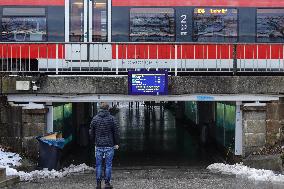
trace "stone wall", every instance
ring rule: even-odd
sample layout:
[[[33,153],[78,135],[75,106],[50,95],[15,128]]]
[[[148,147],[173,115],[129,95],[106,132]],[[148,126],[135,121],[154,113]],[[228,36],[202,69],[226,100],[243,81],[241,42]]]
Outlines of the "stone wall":
[[[242,107],[243,115],[243,155],[246,156],[250,155],[252,152],[256,151],[260,148],[265,146],[266,142],[266,106],[255,106],[251,105],[253,106],[244,106]]]
[[[271,146],[272,146],[284,140],[283,136],[284,126],[284,99],[280,97],[280,101],[272,102],[267,104],[267,143]]]
[[[10,106],[7,102],[7,98],[2,96],[0,99],[0,115],[1,113],[0,120],[0,144],[9,147],[14,151],[19,153],[23,153],[28,156],[32,158],[37,158],[38,152],[38,143],[36,139],[36,136],[44,135],[46,131],[46,117],[47,109],[43,109],[33,110],[24,109],[19,106]]]
[[[21,111],[22,111],[21,107],[11,107],[7,102],[7,101],[6,97],[0,97],[0,112],[1,116],[0,121],[0,143],[6,146],[7,146],[11,147],[14,151],[19,152],[21,152],[21,148],[22,142],[21,138],[22,132],[22,126],[21,122],[22,120],[21,115]]]
[[[39,151],[39,147],[38,142],[36,138],[38,136],[42,136],[46,134],[47,126],[46,121],[46,117],[47,109],[22,109],[22,152],[34,158],[36,158]]]

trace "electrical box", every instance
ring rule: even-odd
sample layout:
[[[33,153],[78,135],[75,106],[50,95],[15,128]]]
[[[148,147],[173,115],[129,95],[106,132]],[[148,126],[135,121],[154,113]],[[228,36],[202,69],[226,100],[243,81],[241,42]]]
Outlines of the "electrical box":
[[[26,91],[30,90],[30,81],[16,81],[16,90],[21,91]]]

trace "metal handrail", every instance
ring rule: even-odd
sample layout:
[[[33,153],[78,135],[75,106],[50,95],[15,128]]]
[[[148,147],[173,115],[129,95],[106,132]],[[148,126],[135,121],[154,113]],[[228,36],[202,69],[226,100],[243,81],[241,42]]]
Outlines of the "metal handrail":
[[[176,76],[179,71],[183,72],[194,71],[212,71],[216,72],[225,71],[236,73],[238,71],[279,71],[284,72],[284,43],[219,43],[175,42],[105,42],[0,42],[0,72],[56,72],[57,75],[60,72],[114,72],[118,75],[120,71],[126,71],[136,69],[165,69],[174,72]],[[209,46],[213,46],[215,54],[215,58],[209,57]],[[272,56],[272,47],[277,46],[277,57]],[[247,50],[253,54],[253,62],[251,62],[246,54]],[[259,54],[259,49],[265,45],[264,54]],[[159,49],[164,44],[172,48],[166,48],[167,52],[164,52],[165,49]],[[191,49],[183,50],[188,44]],[[256,46],[256,48],[248,49],[252,45]],[[134,51],[131,56],[127,53]],[[38,61],[37,66],[34,60]],[[147,48],[140,49],[145,46]],[[159,55],[163,52],[163,56]],[[224,57],[223,52],[226,53]]]

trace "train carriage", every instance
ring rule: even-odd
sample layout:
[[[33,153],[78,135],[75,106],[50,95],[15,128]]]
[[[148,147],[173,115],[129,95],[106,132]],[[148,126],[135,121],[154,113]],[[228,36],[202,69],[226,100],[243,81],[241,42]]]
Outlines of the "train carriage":
[[[220,0],[216,1],[206,0],[193,1],[183,0],[176,1],[168,0],[53,0],[46,1],[37,0],[0,0],[0,55],[1,71],[85,71],[104,71],[138,69],[161,69],[187,71],[198,71],[202,70],[213,71],[232,71],[234,67],[241,71],[284,71],[283,55],[284,29],[284,1],[268,0]]]

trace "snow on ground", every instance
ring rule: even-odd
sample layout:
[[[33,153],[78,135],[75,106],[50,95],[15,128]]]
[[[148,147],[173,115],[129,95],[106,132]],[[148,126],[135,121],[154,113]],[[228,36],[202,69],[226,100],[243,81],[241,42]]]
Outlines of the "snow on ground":
[[[51,172],[46,169],[42,170],[37,170],[30,172],[17,171],[14,167],[20,166],[21,164],[20,162],[22,158],[18,154],[9,152],[5,152],[4,150],[0,148],[0,168],[6,168],[6,173],[9,177],[9,175],[19,175],[22,181],[29,181],[38,179],[53,178],[59,178],[67,176],[74,173],[81,173],[87,171],[92,171],[95,169],[90,167],[85,164],[77,165],[79,166],[72,165],[59,171],[52,170]],[[250,179],[251,180],[261,181],[280,182],[284,182],[284,175],[276,174],[272,171],[268,170],[257,169],[248,167],[241,164],[230,165],[219,163],[214,164],[210,165],[206,168],[214,172],[220,172],[224,174],[231,174]]]
[[[275,174],[273,171],[269,170],[257,169],[248,167],[241,164],[230,165],[221,163],[216,163],[208,166],[207,169],[208,169],[214,172],[219,172],[223,174],[231,174],[236,175],[240,177],[244,177],[249,179],[250,180],[260,181],[277,182],[284,182],[284,175],[280,174]]]
[[[46,169],[40,170],[36,170],[28,173],[21,171],[18,172],[17,170],[9,168],[8,170],[7,168],[7,175],[19,175],[22,182],[23,181],[29,181],[38,179],[55,178],[61,178],[70,175],[74,173],[80,173],[93,170],[93,168],[89,167],[85,164],[80,164],[82,165],[74,166],[76,165],[71,165],[67,168],[63,168],[62,170],[58,171],[53,170],[49,171]]]
[[[4,152],[4,150],[0,148],[0,167],[13,166],[19,166],[21,165],[20,161],[22,158],[17,154],[9,152]]]
[[[6,152],[0,148],[0,167],[2,168],[6,168],[6,175],[8,176],[12,175],[16,175],[20,176],[20,180],[23,181],[29,181],[38,179],[53,178],[59,178],[67,176],[73,173],[79,173],[87,171],[91,171],[95,169],[89,167],[85,164],[77,165],[79,166],[71,165],[67,168],[63,168],[62,170],[58,171],[53,170],[51,171],[46,170],[48,169],[41,170],[37,170],[30,172],[17,171],[16,169],[11,167],[16,167],[21,165],[20,160],[22,159],[19,155],[14,153]]]

